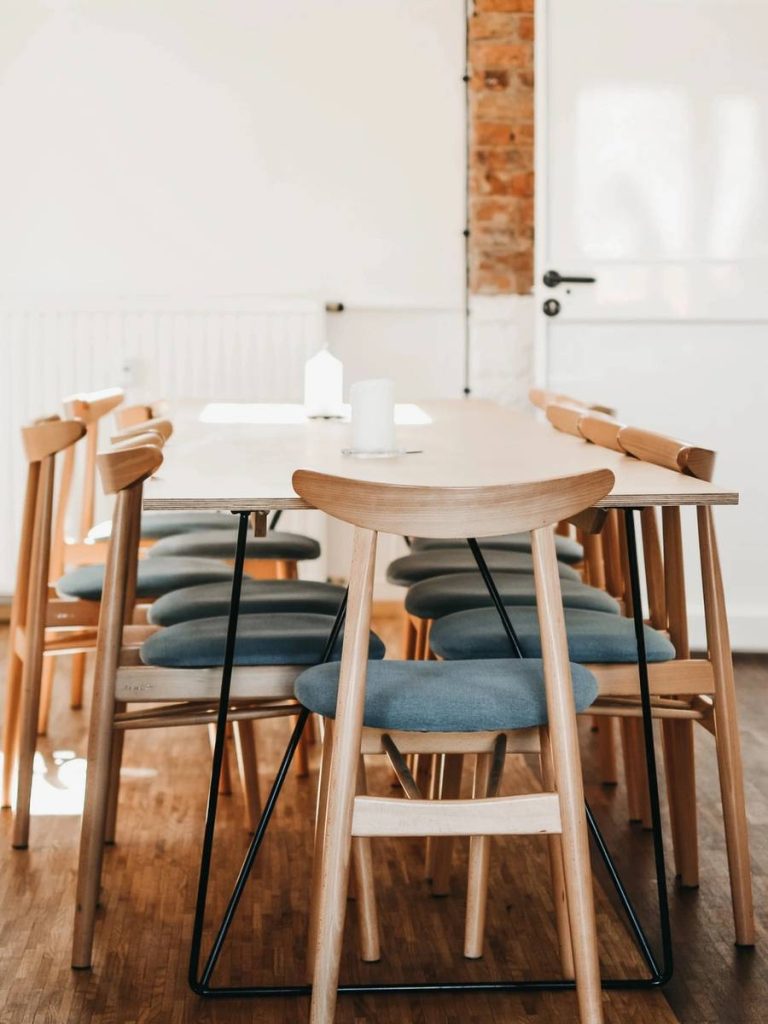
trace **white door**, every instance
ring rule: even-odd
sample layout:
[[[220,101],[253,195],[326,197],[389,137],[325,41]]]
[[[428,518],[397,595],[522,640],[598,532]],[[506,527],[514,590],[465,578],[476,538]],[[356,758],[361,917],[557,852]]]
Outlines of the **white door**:
[[[741,491],[742,508],[719,512],[719,527],[734,646],[744,649],[768,649],[768,486],[765,417],[768,394],[768,104],[768,2],[758,0],[539,0],[537,10],[537,364],[539,380],[557,390],[616,406],[621,420],[674,434],[718,449],[717,479]],[[593,283],[543,282],[548,270],[565,277],[595,278]],[[690,605],[700,605],[700,585],[693,575]]]

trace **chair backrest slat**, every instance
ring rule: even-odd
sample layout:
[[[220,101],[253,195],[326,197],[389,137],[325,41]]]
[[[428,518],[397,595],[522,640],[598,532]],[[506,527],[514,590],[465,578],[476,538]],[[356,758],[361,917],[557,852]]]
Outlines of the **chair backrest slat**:
[[[712,480],[716,455],[713,450],[697,446],[657,433],[626,425],[619,433],[619,441],[625,451],[642,460],[705,480]]]
[[[579,432],[586,440],[599,446],[623,453],[626,453],[619,439],[620,433],[625,425],[611,417],[594,412],[589,412],[580,418],[578,424]]]
[[[521,484],[468,487],[433,487],[385,484],[332,476],[300,469],[292,476],[295,491],[312,505],[343,521],[372,530],[408,536],[463,538],[472,536],[484,537],[516,532],[526,532],[561,521],[591,506],[609,493],[615,480],[610,470],[599,470],[574,476]]]

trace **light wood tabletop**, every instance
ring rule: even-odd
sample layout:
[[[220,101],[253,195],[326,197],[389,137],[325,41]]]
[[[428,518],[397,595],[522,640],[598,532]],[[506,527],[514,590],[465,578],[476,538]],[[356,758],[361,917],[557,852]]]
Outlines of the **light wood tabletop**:
[[[145,485],[144,507],[148,510],[228,510],[297,509],[309,507],[294,492],[291,481],[294,470],[305,469],[363,480],[405,485],[470,486],[529,482],[603,468],[612,469],[616,480],[612,493],[598,504],[609,507],[738,504],[737,491],[649,464],[557,431],[529,415],[485,400],[456,399],[397,406],[397,444],[409,454],[385,458],[365,458],[342,454],[352,441],[350,423],[342,420],[307,420],[301,405],[185,404],[172,412],[175,431],[159,474]]]

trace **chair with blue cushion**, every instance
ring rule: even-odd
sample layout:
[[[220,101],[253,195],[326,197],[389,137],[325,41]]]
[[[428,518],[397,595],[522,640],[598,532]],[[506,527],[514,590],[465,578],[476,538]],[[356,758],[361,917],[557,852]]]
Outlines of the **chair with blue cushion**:
[[[479,543],[482,551],[495,550],[525,552],[530,553],[530,540],[523,534],[510,534],[497,537],[485,538]],[[569,536],[555,535],[556,554],[559,561],[572,565],[579,565],[584,560],[584,547]],[[411,538],[410,547],[413,553],[424,551],[462,549],[466,547],[466,541],[446,538]]]
[[[562,603],[552,524],[600,501],[613,487],[613,474],[603,470],[575,477],[538,483],[462,488],[375,484],[302,471],[293,474],[294,489],[312,506],[355,527],[342,665],[319,665],[298,676],[294,693],[305,707],[323,716],[329,725],[324,742],[310,926],[310,956],[313,972],[311,1020],[329,1022],[334,1017],[352,839],[380,836],[471,836],[465,954],[475,956],[484,921],[484,875],[487,869],[489,835],[548,834],[563,970],[576,981],[581,1024],[603,1022],[591,876],[575,713],[589,708],[598,693],[593,673],[569,662],[566,637],[556,610]],[[424,537],[483,537],[530,530],[532,536],[531,566],[536,583],[543,658],[515,657],[457,662],[369,661],[368,642],[378,532]],[[408,768],[405,755],[417,754],[477,755],[474,799],[425,800]],[[498,795],[506,750],[540,750],[543,792],[512,796]],[[366,794],[360,780],[360,754],[386,753],[409,799]]]
[[[248,537],[246,549],[246,568],[250,575],[273,577],[288,580],[298,578],[298,562],[317,559],[321,552],[319,542],[308,536],[269,528],[263,537]],[[229,560],[233,558],[237,533],[237,528],[230,523],[228,529],[201,530],[163,537],[148,550],[148,558],[172,556],[201,557]]]
[[[122,741],[126,729],[215,723],[229,617],[223,614],[180,621],[167,627],[126,625],[127,613],[142,570],[165,559],[138,560],[138,533],[143,481],[159,468],[163,453],[157,445],[139,445],[131,450],[114,450],[99,456],[98,465],[105,491],[117,495],[104,582],[88,749],[88,766],[78,874],[73,957],[73,967],[90,967],[105,840],[114,838]],[[274,611],[264,611],[263,594],[259,614],[247,613],[239,620],[232,677],[231,710],[239,765],[243,779],[249,828],[256,825],[260,812],[253,720],[296,715],[299,709],[292,688],[302,670],[322,660],[339,606],[326,603],[324,611],[301,611],[295,603],[287,614],[273,596]],[[379,660],[384,654],[383,642],[372,632],[366,639],[366,657]],[[359,841],[357,854],[364,867],[370,856],[367,840]],[[341,656],[339,642],[329,657]],[[361,904],[368,904],[361,884]],[[245,580],[246,608],[249,582]]]
[[[261,580],[244,579],[241,591],[240,610],[242,614],[308,612],[335,615],[343,599],[345,588],[330,583],[304,580]],[[148,609],[148,620],[152,625],[169,626],[186,621],[228,615],[231,596],[231,582],[202,584],[173,591],[158,598]]]

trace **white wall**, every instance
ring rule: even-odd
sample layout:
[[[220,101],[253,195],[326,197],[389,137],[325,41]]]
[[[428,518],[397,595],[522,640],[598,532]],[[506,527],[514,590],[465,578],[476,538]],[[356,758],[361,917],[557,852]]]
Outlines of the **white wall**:
[[[462,287],[463,149],[463,4],[456,0],[113,0],[5,0],[0,45],[0,223],[0,293],[170,293],[311,295],[361,305],[459,307]]]
[[[398,400],[459,395],[463,383],[464,3],[457,0],[4,0],[0,36],[0,309],[21,309],[35,345],[0,314],[0,362],[11,371],[3,414],[6,478],[20,476],[17,433],[21,420],[46,412],[58,395],[79,387],[129,385],[132,401],[178,390],[157,380],[162,366],[137,362],[135,326],[160,344],[168,323],[138,312],[135,325],[124,311],[151,308],[198,312],[221,333],[222,352],[243,341],[240,312],[263,296],[294,296],[344,302],[346,312],[328,318],[328,339],[346,364],[346,382],[383,373],[396,379]],[[19,478],[0,500],[0,528],[8,535],[18,520]],[[73,345],[72,324],[94,347],[85,362]],[[127,360],[134,367],[131,379],[102,379]],[[12,556],[0,565],[0,594],[10,588]],[[212,342],[206,340],[205,366],[180,368],[207,378]],[[333,571],[345,564],[343,543],[329,553]],[[193,360],[199,337],[175,338]],[[225,389],[243,398],[242,376]],[[45,388],[34,366],[45,367]]]

